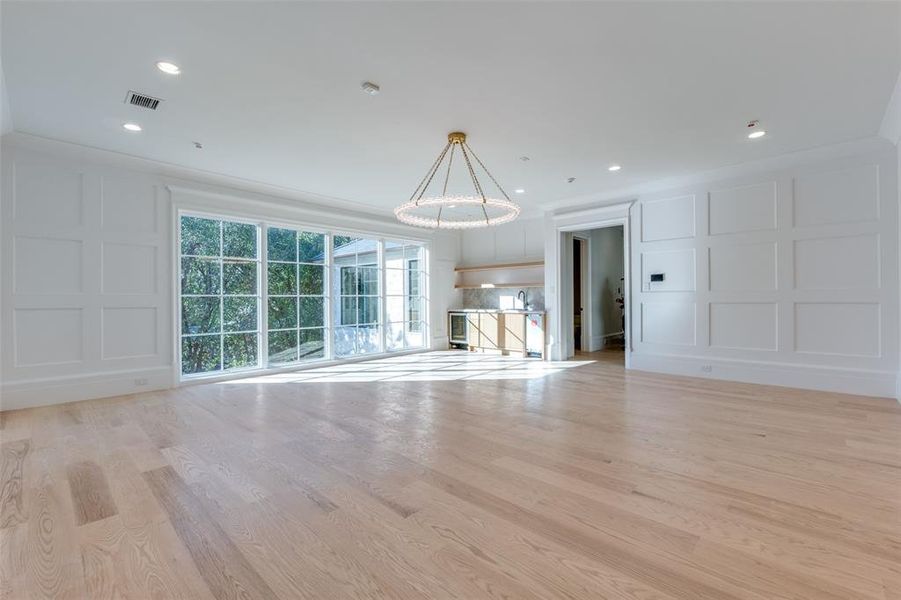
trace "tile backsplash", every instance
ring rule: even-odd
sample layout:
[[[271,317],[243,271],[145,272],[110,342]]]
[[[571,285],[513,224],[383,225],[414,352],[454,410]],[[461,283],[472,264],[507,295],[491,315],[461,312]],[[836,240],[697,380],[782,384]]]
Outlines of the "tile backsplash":
[[[519,289],[509,288],[477,288],[477,289],[463,289],[463,308],[482,309],[518,309],[523,308],[517,296]],[[532,304],[533,310],[545,311],[545,296],[543,287],[528,287],[523,289],[526,293],[528,302]]]

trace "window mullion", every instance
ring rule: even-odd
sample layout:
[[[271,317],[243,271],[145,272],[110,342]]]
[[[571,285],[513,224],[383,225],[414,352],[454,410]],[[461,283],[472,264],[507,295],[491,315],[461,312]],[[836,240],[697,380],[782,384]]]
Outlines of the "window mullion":
[[[387,308],[385,266],[385,254],[384,249],[385,243],[385,239],[380,239],[377,244],[378,268],[378,280],[379,292],[378,297],[379,309],[378,313],[379,341],[379,353],[385,352],[387,348],[386,335],[388,325],[387,322]]]
[[[220,350],[219,354],[220,362],[220,371],[226,371],[224,359],[224,265],[224,222],[220,220],[219,225],[220,240],[219,241],[219,277],[220,281],[219,292],[219,306],[220,318],[219,322],[220,344]]]
[[[333,234],[327,233],[325,236],[325,246],[324,287],[323,291],[325,300],[325,319],[324,323],[326,327],[324,332],[325,350],[325,356],[326,360],[330,360],[334,359],[334,347],[333,338],[337,333],[337,326],[333,301],[332,273],[333,257]]]
[[[259,254],[258,261],[258,311],[259,315],[258,322],[259,331],[258,338],[258,350],[259,362],[258,366],[269,367],[268,349],[269,345],[268,340],[268,225],[260,222],[258,232],[258,250]]]

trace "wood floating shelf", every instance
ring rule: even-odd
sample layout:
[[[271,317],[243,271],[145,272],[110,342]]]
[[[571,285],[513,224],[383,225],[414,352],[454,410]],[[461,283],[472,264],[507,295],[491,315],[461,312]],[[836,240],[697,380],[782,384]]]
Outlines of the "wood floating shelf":
[[[455,272],[471,272],[497,270],[512,269],[524,269],[540,267],[544,266],[544,261],[532,261],[528,262],[510,263],[501,264],[474,266],[464,266],[455,268]]]
[[[512,288],[544,287],[544,284],[539,282],[533,282],[529,283],[501,283],[488,285],[478,284],[461,284],[455,285],[455,289],[489,289]]]

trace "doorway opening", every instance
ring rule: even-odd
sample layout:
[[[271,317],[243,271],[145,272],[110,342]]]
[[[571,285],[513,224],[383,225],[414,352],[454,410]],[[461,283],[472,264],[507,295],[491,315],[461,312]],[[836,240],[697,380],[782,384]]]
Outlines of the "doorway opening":
[[[568,356],[579,356],[625,364],[625,331],[626,327],[625,308],[626,262],[624,243],[624,228],[621,224],[570,232],[571,242],[567,245],[571,250],[571,268],[568,273],[571,283],[569,298],[572,317],[571,338],[567,345],[571,350]]]

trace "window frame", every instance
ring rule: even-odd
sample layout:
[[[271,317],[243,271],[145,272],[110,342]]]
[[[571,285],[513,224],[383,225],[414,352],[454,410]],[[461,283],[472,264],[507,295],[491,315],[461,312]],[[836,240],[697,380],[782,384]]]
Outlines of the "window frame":
[[[176,218],[176,262],[175,277],[177,282],[175,331],[176,363],[177,372],[181,380],[186,380],[236,374],[258,370],[263,363],[263,342],[261,314],[262,310],[262,230],[260,224],[253,220],[237,217],[196,213],[191,211],[178,211]],[[182,232],[181,223],[183,217],[219,221],[222,225],[219,231],[219,255],[191,254],[182,254]],[[182,331],[183,298],[217,298],[219,302],[219,332],[186,334]],[[183,342],[185,338],[214,337],[219,337],[219,370],[194,373],[182,373]],[[182,288],[184,273],[184,258],[219,261],[219,271],[218,294],[184,294]],[[228,222],[255,226],[257,256],[253,259],[225,255],[224,224]],[[225,368],[225,335],[256,334],[257,354],[256,364],[241,367]],[[226,331],[224,317],[226,298],[254,298],[256,302],[256,330]],[[256,264],[256,294],[226,294],[224,282],[225,265],[227,260]]]
[[[418,237],[335,227],[274,217],[256,217],[227,210],[210,210],[181,203],[174,203],[172,217],[174,227],[173,286],[172,302],[174,319],[173,365],[175,381],[179,384],[235,379],[255,374],[294,371],[325,365],[362,361],[385,356],[428,351],[431,347],[429,308],[430,274],[428,268],[431,245],[429,240]],[[257,264],[257,293],[255,297],[257,304],[257,363],[252,366],[188,374],[182,373],[182,256],[181,252],[182,234],[181,217],[190,217],[254,225],[257,233],[257,259],[243,259]],[[325,235],[325,261],[323,265],[323,332],[324,350],[322,358],[269,365],[268,286],[268,232],[269,228],[280,228],[321,234]],[[336,236],[358,237],[377,241],[377,264],[370,266],[377,271],[379,293],[373,297],[378,303],[379,348],[374,352],[336,356],[334,350],[334,332],[340,325],[334,315],[333,304],[340,300],[340,294],[332,295],[331,280],[334,270],[332,239]],[[406,245],[420,247],[420,296],[422,319],[422,345],[414,348],[402,347],[389,350],[386,339],[388,329],[385,254],[386,243],[401,241]],[[220,332],[212,335],[220,335],[220,367],[225,367],[222,363],[222,317],[220,308]],[[407,298],[407,283],[405,275],[404,290]],[[222,275],[220,266],[220,298]],[[224,257],[214,257],[221,261]]]

